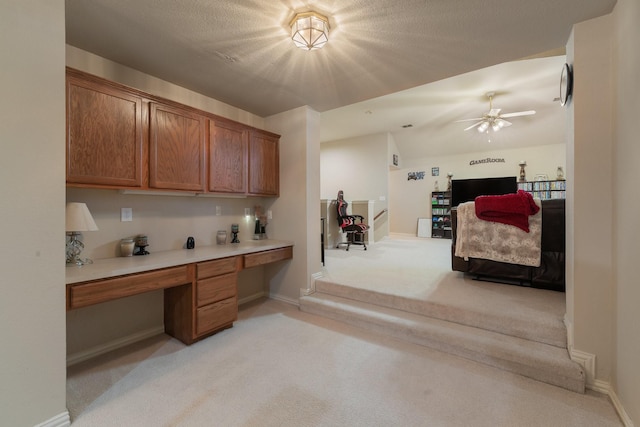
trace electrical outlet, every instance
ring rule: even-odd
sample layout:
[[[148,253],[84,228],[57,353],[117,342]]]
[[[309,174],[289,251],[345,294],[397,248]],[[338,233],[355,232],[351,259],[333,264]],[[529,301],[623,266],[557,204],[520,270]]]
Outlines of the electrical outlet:
[[[245,216],[248,217],[251,215],[251,209],[249,208],[245,208],[244,211]]]
[[[216,212],[216,216],[220,216],[222,213],[222,211],[221,206],[216,206],[215,208]]]
[[[132,220],[132,208],[121,208],[121,222],[131,222]]]
[[[267,217],[269,220],[273,219],[272,210],[268,209],[270,210],[267,210]]]

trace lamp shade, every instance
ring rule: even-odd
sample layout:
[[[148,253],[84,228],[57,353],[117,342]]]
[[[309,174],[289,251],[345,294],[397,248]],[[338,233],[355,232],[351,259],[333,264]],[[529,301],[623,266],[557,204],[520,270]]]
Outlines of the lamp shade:
[[[66,232],[83,231],[97,231],[98,228],[94,220],[85,203],[71,202],[66,204]]]

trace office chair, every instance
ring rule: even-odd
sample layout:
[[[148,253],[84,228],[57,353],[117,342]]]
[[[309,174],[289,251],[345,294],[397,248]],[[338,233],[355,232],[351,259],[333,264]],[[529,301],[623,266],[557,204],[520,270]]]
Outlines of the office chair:
[[[347,234],[347,242],[340,242],[335,246],[338,248],[342,245],[347,245],[347,252],[349,249],[350,245],[363,245],[365,250],[367,250],[366,243],[364,237],[364,233],[370,228],[369,225],[363,223],[364,217],[360,215],[349,215],[347,212],[348,203],[344,199],[342,190],[340,190],[336,201],[337,211],[337,219],[341,231]],[[359,219],[359,224],[355,221]]]

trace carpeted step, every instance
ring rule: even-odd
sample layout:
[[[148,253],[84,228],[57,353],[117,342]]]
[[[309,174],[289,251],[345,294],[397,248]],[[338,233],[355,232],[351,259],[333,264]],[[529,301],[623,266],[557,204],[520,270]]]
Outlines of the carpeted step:
[[[567,350],[554,346],[442,320],[368,303],[316,292],[312,295],[300,297],[300,310],[322,316],[381,333],[465,358],[584,394],[585,384],[585,375],[581,366],[570,360]]]
[[[319,279],[315,281],[316,293],[327,294],[421,315],[474,327],[555,346],[563,349],[567,348],[567,337],[566,328],[561,318],[541,317],[536,311],[526,312],[523,307],[517,316],[511,315],[506,316],[499,310],[486,310],[483,306],[457,305],[453,300],[445,304],[422,298],[414,298],[336,283],[328,280]],[[532,290],[538,292],[541,290]]]

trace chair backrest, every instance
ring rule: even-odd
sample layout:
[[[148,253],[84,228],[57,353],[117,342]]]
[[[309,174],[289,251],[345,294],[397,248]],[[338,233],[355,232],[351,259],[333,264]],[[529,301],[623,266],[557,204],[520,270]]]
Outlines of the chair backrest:
[[[337,219],[340,227],[343,228],[349,225],[353,224],[353,218],[349,217],[347,212],[348,204],[344,199],[343,190],[339,190],[336,202],[337,212]]]

